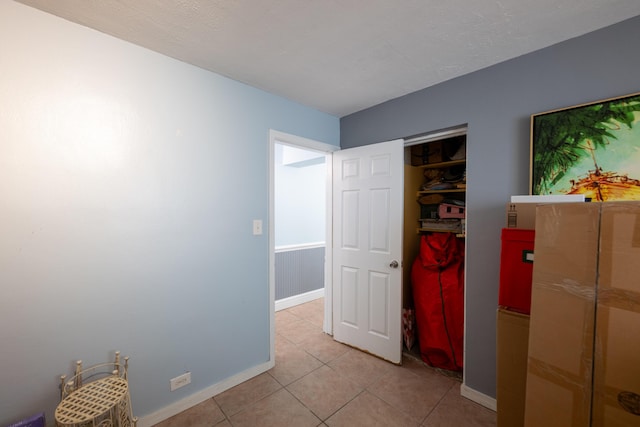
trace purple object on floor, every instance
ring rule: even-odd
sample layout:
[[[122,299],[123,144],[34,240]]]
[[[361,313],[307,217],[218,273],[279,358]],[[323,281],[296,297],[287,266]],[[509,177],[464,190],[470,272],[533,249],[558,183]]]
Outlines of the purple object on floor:
[[[45,417],[44,413],[41,413],[10,425],[7,427],[46,427]]]

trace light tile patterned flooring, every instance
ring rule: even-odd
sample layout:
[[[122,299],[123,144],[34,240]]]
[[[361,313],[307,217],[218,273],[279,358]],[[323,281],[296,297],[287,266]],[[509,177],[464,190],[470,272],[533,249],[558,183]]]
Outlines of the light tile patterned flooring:
[[[418,359],[405,354],[402,366],[396,366],[367,354],[336,342],[322,331],[323,311],[323,299],[276,312],[276,360],[274,368],[156,425],[156,427],[219,427],[232,426],[237,427],[304,426],[367,427],[376,426],[475,427],[496,426],[496,413],[460,396],[460,382],[444,375],[425,365]]]

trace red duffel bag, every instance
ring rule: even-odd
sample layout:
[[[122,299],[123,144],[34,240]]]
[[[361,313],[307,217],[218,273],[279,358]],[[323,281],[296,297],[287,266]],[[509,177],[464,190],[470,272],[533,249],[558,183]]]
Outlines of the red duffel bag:
[[[411,276],[419,345],[422,359],[430,366],[457,371],[463,368],[464,292],[464,243],[452,233],[429,233],[421,237],[420,252],[413,265]]]

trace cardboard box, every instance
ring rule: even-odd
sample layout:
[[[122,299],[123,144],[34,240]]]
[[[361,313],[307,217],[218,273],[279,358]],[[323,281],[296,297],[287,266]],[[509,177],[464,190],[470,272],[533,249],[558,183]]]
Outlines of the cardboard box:
[[[438,163],[442,162],[446,160],[443,151],[443,145],[441,141],[436,141],[429,143],[425,146],[428,148],[427,163],[429,164]]]
[[[525,427],[553,426],[589,427],[590,421],[592,387],[590,382],[593,363],[596,282],[597,276],[600,203],[559,204],[538,205],[536,218],[535,255],[533,274],[526,395]]]
[[[497,427],[524,427],[525,402],[529,325],[529,316],[498,308],[497,315],[497,421]]]
[[[558,203],[576,203],[585,201],[584,195],[533,195],[521,196],[515,195],[510,197],[510,203],[507,204],[506,227],[511,228],[534,229],[535,223],[536,207],[543,204]]]
[[[594,385],[592,419],[592,426],[640,426],[640,245],[640,202],[610,202],[602,204],[600,234],[599,272],[595,334],[596,349],[593,381]]]
[[[640,202],[608,202],[549,205],[541,206],[537,210],[535,247],[536,255],[534,264],[525,417],[525,426],[605,426],[610,427],[640,425],[640,306]]]
[[[536,207],[539,205],[535,203],[508,203],[506,206],[506,228],[535,229]]]
[[[443,146],[442,141],[435,141],[427,143],[411,146],[411,165],[416,166],[427,164],[439,163],[445,161],[443,153]]]

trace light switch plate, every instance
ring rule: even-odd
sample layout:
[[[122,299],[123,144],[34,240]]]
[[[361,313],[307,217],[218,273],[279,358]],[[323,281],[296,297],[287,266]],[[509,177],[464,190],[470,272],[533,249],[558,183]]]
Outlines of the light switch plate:
[[[256,219],[254,220],[253,221],[253,235],[262,235],[263,233],[263,225],[262,220]]]

